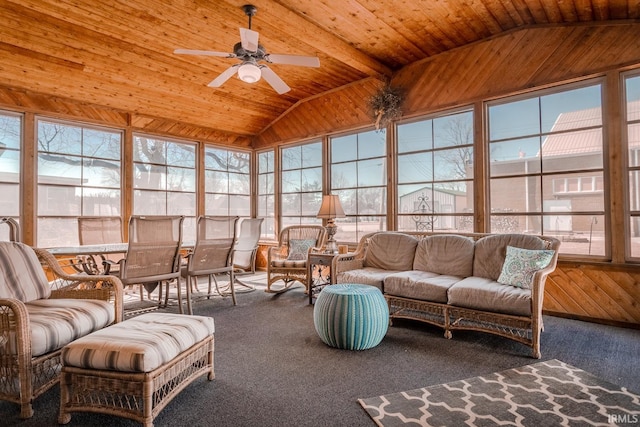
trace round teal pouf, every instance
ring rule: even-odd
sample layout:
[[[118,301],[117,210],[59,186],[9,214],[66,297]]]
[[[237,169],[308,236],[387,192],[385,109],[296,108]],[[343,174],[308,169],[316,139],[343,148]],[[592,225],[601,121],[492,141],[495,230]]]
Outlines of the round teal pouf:
[[[316,331],[323,342],[330,346],[342,349],[355,350],[363,350],[377,346],[382,340],[388,330],[389,318],[389,312],[387,303],[379,289],[373,286],[358,284],[338,284],[324,287],[317,298],[314,308],[314,322]]]

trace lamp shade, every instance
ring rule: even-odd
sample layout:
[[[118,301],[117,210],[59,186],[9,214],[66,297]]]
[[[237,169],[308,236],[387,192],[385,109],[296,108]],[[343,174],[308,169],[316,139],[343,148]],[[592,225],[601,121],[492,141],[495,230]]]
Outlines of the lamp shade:
[[[324,195],[320,209],[317,215],[318,218],[324,218],[329,219],[346,217],[344,211],[341,205],[339,197],[336,195]]]
[[[260,80],[261,76],[261,72],[260,68],[256,65],[252,63],[245,63],[238,68],[238,77],[243,81],[247,83],[254,83]]]

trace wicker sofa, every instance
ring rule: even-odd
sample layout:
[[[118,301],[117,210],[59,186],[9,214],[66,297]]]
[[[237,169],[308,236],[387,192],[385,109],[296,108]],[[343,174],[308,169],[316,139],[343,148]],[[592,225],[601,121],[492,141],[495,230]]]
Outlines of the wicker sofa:
[[[451,338],[453,330],[476,330],[504,336],[532,347],[533,358],[540,358],[540,334],[542,327],[542,306],[546,276],[555,269],[560,241],[552,237],[521,234],[448,234],[425,232],[378,232],[363,236],[355,252],[338,256],[333,261],[332,267],[337,283],[360,283],[375,286],[381,289],[389,305],[390,321],[396,318],[412,319],[443,327],[447,338]]]
[[[64,272],[54,257],[45,250],[32,248],[22,243],[12,241],[0,243],[0,372],[0,399],[20,404],[20,418],[30,418],[33,414],[32,401],[59,381],[61,366],[61,349],[71,341],[111,324],[122,320],[122,285],[119,279],[113,276],[70,275]]]

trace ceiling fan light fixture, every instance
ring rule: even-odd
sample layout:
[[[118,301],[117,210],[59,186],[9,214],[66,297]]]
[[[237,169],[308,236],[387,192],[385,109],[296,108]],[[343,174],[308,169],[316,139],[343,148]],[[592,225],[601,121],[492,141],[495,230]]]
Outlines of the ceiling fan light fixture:
[[[243,81],[247,83],[254,83],[260,80],[261,76],[261,72],[260,68],[256,65],[252,63],[246,63],[241,65],[238,69],[238,77]]]

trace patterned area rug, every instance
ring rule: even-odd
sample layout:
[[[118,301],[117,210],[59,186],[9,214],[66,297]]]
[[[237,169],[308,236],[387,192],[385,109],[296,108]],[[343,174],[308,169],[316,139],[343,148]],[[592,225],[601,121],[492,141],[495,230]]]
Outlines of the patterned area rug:
[[[640,396],[598,378],[584,371],[557,360],[551,360],[484,376],[403,392],[358,400],[377,425],[387,427],[404,425],[435,426],[595,426],[640,425]]]

